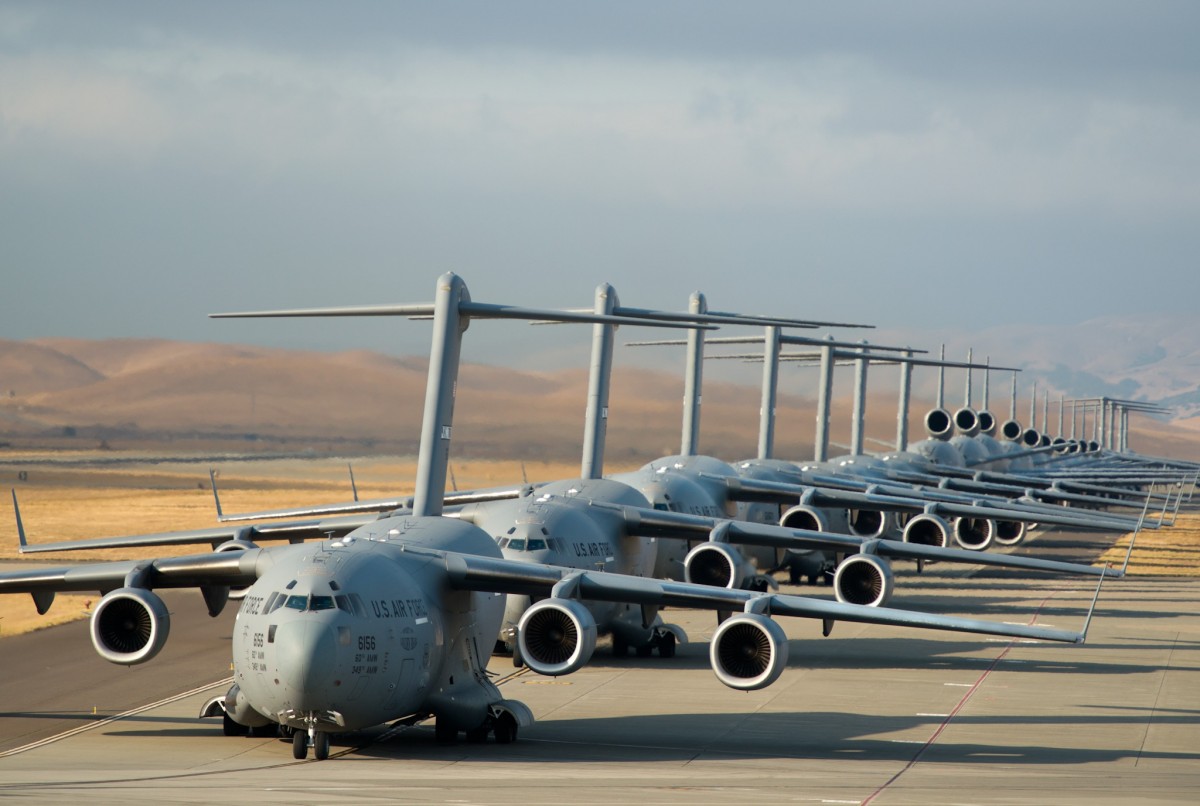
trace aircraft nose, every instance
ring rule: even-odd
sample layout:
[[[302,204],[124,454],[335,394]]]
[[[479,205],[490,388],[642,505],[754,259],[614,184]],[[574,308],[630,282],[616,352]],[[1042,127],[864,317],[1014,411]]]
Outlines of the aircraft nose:
[[[294,693],[311,694],[331,689],[336,662],[336,640],[334,627],[317,619],[300,619],[282,624],[278,627],[275,641],[281,682]]]

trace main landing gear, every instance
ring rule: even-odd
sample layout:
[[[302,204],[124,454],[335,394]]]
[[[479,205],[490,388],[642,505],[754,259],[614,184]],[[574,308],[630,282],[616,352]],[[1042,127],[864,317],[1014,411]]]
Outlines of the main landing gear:
[[[498,744],[508,744],[516,741],[518,732],[518,724],[516,718],[505,710],[489,717],[485,723],[477,728],[465,731],[465,739],[471,743],[485,743],[490,733]],[[457,741],[459,733],[458,729],[438,718],[435,722],[435,737],[438,742],[444,744],[451,744]]]
[[[648,644],[635,647],[635,652],[638,657],[649,657],[656,648],[661,658],[671,658],[675,656],[677,641],[676,635],[669,630],[657,630]],[[612,637],[613,655],[617,657],[625,657],[629,654],[630,644],[623,638],[615,632]]]

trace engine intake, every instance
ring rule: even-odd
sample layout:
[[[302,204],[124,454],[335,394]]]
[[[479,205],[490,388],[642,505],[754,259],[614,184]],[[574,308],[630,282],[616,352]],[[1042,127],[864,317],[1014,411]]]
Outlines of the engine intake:
[[[905,527],[903,533],[903,541],[914,544],[931,546],[943,548],[948,546],[951,533],[951,526],[940,516],[929,514],[921,514],[912,518]]]
[[[980,432],[980,424],[978,415],[973,409],[965,407],[956,411],[954,415],[954,426],[957,433],[969,437],[974,437]]]
[[[834,589],[838,602],[876,607],[886,604],[890,599],[895,587],[893,572],[888,561],[873,555],[859,554],[846,558],[838,567],[834,577]]]
[[[787,528],[839,533],[847,533],[849,525],[834,521],[833,516],[837,511],[824,510],[804,504],[800,504],[787,509],[780,518],[780,525]]]
[[[961,517],[954,522],[954,537],[959,546],[965,549],[977,551],[986,549],[991,543],[996,533],[996,523],[990,519]]]
[[[746,562],[738,550],[724,543],[708,542],[694,547],[684,559],[685,577],[687,582],[734,589],[742,588],[745,578]]]
[[[1004,546],[1010,546],[1018,544],[1024,539],[1027,529],[1026,523],[1019,521],[1014,521],[998,520],[996,523],[996,529],[994,535],[994,539],[997,544]]]
[[[1000,431],[1002,438],[1008,441],[1018,441],[1023,434],[1023,430],[1020,424],[1015,420],[1007,420],[1001,427]]]
[[[850,533],[856,536],[869,538],[882,537],[890,528],[888,513],[877,510],[848,510],[848,524]]]
[[[533,605],[523,614],[518,625],[518,644],[524,663],[536,673],[552,676],[570,674],[586,664],[595,649],[597,634],[596,623],[590,611],[577,601],[566,599],[547,599]]]
[[[734,689],[749,691],[766,687],[777,679],[786,665],[788,656],[788,642],[782,628],[769,617],[758,614],[741,613],[725,620],[717,629],[710,643],[710,659],[715,674],[720,682]]]
[[[152,659],[164,646],[169,633],[170,617],[164,602],[153,592],[140,588],[122,588],[106,594],[96,607],[90,622],[90,631],[93,644],[100,656],[111,663],[126,665],[135,665]]]
[[[941,440],[948,440],[952,434],[953,428],[953,423],[950,413],[943,409],[935,408],[926,413],[924,421],[927,432],[931,438]]]

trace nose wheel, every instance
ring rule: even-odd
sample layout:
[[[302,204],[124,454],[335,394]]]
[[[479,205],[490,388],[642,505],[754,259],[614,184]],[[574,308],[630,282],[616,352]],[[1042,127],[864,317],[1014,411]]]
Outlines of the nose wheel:
[[[327,759],[330,751],[330,738],[327,732],[312,729],[308,731],[298,730],[293,734],[292,743],[293,757],[298,760],[306,759],[309,746],[312,745],[314,757],[318,761]]]

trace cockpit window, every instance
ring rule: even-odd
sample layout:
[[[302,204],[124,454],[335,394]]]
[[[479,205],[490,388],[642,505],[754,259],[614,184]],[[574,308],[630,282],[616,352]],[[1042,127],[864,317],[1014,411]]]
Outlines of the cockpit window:
[[[308,611],[316,611],[334,609],[335,605],[334,597],[327,595],[293,595],[287,597],[286,606],[287,608],[303,612]]]
[[[515,551],[524,551],[526,542],[524,538],[512,538],[507,547]]]
[[[527,550],[531,551],[538,550],[546,550],[546,541],[542,539],[529,539],[527,543]]]
[[[345,595],[338,595],[334,597],[338,609],[343,611],[352,613],[353,609],[350,603],[349,597]]]
[[[669,511],[669,507],[665,503],[656,501],[653,506],[654,509],[660,511]]]

